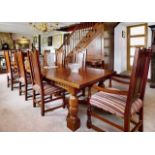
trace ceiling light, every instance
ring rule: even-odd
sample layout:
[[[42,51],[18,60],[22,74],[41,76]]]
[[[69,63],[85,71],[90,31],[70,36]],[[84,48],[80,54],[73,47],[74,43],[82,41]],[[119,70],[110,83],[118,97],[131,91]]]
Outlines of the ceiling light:
[[[31,25],[34,29],[44,33],[45,32],[50,32],[55,30],[58,29],[59,25],[59,23],[57,22],[53,22],[49,23],[48,21],[48,23],[42,22],[44,23],[40,23],[34,22],[36,23],[29,23],[29,25]]]

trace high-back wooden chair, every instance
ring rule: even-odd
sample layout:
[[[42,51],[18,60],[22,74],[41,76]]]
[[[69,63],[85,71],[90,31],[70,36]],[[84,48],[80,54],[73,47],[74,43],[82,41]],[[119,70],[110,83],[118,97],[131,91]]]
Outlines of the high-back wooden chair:
[[[55,53],[51,53],[50,50],[45,50],[43,56],[43,66],[50,66],[55,65],[55,61],[54,63],[55,59]]]
[[[62,51],[56,51],[55,56],[56,54],[56,61],[55,65],[59,67],[64,67],[65,65],[65,52],[61,50]]]
[[[145,90],[147,79],[150,60],[151,54],[152,53],[150,49],[137,49],[137,50],[135,54],[133,67],[128,91],[113,90],[102,88],[97,86],[93,86],[98,90],[98,92],[92,95],[89,87],[89,100],[88,115],[87,126],[88,128],[92,128],[99,131],[103,131],[103,130],[93,124],[92,123],[91,116],[93,116],[105,122],[123,131],[137,131],[135,130],[143,131],[143,114],[144,98]],[[124,119],[124,124],[120,125],[100,116],[92,110],[92,106],[96,107],[103,110],[115,115],[120,118]],[[138,115],[138,121],[135,121],[133,118],[134,115]],[[130,125],[132,124],[133,126]]]
[[[10,51],[4,51],[5,60],[6,60],[7,75],[7,86],[8,88],[11,84],[11,90],[15,89],[14,88],[14,85],[18,83],[18,77],[19,77],[17,68],[13,67],[15,66],[11,64],[11,57],[10,59],[11,55]]]
[[[74,54],[76,55],[74,55],[75,59],[74,57],[75,61],[73,62],[80,64],[81,65],[81,69],[85,69],[86,65],[87,53],[87,49],[84,50],[80,52]],[[85,96],[85,89],[86,88],[82,89],[82,94],[80,95]]]
[[[25,68],[24,57],[24,53],[22,51],[18,51],[17,54],[17,61],[19,68],[19,95],[23,94],[21,93],[24,92],[25,95],[25,99],[27,102],[28,98],[32,97],[32,93],[29,91],[32,91],[32,84],[30,76],[31,75],[27,73]],[[24,87],[24,91],[22,89],[22,87]]]
[[[130,81],[131,77],[131,75],[116,74],[118,73],[116,71],[113,75],[106,79],[105,79],[104,83],[107,81],[109,82],[109,84],[108,86],[105,84],[101,83],[101,86],[99,82],[99,86],[107,87],[110,88],[115,89],[128,90],[129,88]]]
[[[18,57],[17,59],[17,51],[11,51],[13,60],[13,62],[12,62],[14,67],[18,69],[17,70],[19,69],[18,59],[17,61]]]
[[[27,59],[28,57],[27,61],[28,59],[27,64],[27,69],[26,67],[27,72],[31,73],[30,74],[32,85],[34,85],[33,71],[32,63],[31,54],[31,53],[28,49],[27,54]]]
[[[76,53],[75,54],[75,63],[76,63],[80,64],[82,68],[86,67],[87,51],[87,49],[84,50],[80,52]]]
[[[36,106],[36,93],[39,93],[40,95],[41,96],[39,101],[37,101],[38,102],[41,104],[41,115],[44,116],[45,112],[51,111],[57,109],[61,107],[65,108],[65,97],[64,90],[45,81],[43,81],[43,78],[41,72],[41,68],[39,62],[39,53],[38,51],[34,51],[29,53],[30,58],[31,70],[33,80],[33,104],[34,108]],[[53,108],[48,108],[48,110],[45,106],[45,104],[60,99],[64,100],[62,101],[64,102],[60,105]],[[56,94],[60,94],[60,95],[53,98],[54,97],[52,96]]]

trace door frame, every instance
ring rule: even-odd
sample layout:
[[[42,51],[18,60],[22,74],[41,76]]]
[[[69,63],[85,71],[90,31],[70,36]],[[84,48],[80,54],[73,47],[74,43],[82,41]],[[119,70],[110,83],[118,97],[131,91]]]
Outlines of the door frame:
[[[142,23],[144,24],[140,24],[129,26],[127,28],[127,71],[131,71],[132,67],[130,65],[130,48],[133,47],[142,47],[146,48],[147,47],[148,33],[148,24],[146,23]],[[130,38],[132,37],[145,37],[145,45],[140,45],[130,46]],[[139,27],[140,26],[145,26],[145,30],[144,34],[136,35],[132,35],[131,37],[130,32],[130,28],[135,27]]]

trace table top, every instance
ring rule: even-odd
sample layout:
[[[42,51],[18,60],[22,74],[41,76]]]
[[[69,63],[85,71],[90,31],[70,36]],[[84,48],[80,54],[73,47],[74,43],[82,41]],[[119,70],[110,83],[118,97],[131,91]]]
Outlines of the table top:
[[[114,72],[110,70],[99,69],[86,67],[85,69],[80,69],[78,73],[70,72],[72,71],[68,68],[60,68],[44,69],[43,68],[42,73],[47,79],[52,80],[58,82],[60,82],[75,88],[80,89],[92,84],[93,84],[102,80],[103,79],[108,77],[112,75]]]

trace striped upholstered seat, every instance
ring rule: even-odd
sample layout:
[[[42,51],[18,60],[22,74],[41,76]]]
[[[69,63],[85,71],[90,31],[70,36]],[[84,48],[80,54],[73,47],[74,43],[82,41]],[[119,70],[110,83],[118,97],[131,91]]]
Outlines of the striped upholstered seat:
[[[27,85],[28,84],[32,84],[31,78],[29,74],[26,74]],[[20,77],[19,80],[21,83],[25,84],[25,80],[24,77]]]
[[[65,91],[63,89],[56,86],[51,86],[53,85],[46,83],[48,82],[44,82],[43,84],[44,94],[46,95],[50,95],[54,93],[57,93]],[[41,89],[40,89],[39,85],[35,85],[34,84],[33,89],[39,93],[41,93]]]
[[[46,83],[46,85],[45,83],[43,87],[44,89],[44,94],[47,95],[51,95],[51,93],[54,94],[52,93],[56,93],[59,92],[57,93],[64,91],[63,89],[56,86],[52,86],[51,84]]]
[[[123,95],[119,95],[113,94],[102,92],[101,91],[91,96],[90,100],[90,104],[94,106],[102,109],[116,115],[120,117],[124,117],[125,108],[126,104],[127,96]],[[141,99],[138,99],[132,103],[131,111],[131,115],[132,115],[139,111],[143,104],[143,103]]]
[[[14,79],[12,80],[18,80],[19,77],[18,72],[13,72],[12,75],[12,77],[11,77],[11,73],[9,73],[7,74],[9,78],[12,78]]]

